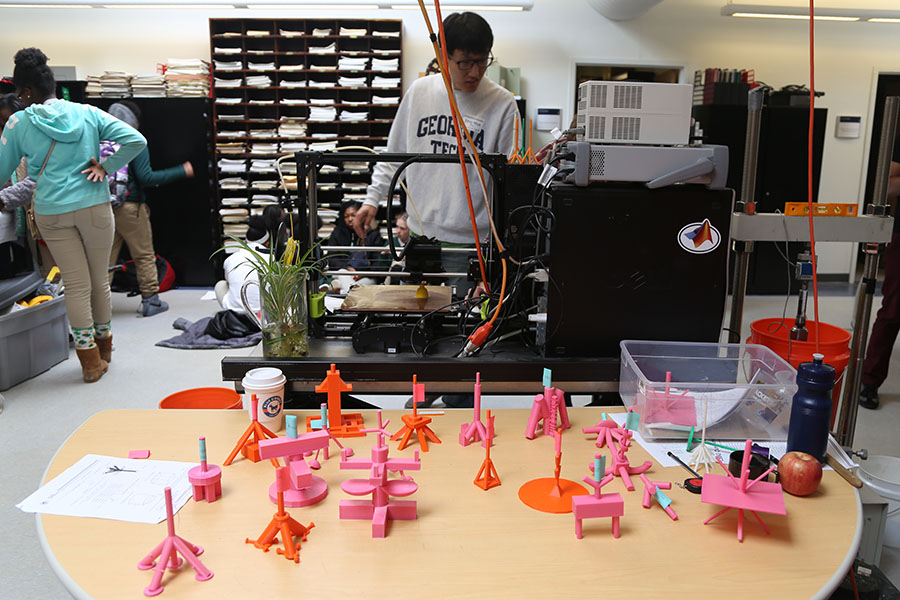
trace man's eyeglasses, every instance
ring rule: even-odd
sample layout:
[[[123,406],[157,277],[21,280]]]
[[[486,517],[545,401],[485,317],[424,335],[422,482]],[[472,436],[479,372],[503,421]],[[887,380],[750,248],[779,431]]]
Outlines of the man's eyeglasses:
[[[486,68],[494,63],[495,59],[492,54],[491,55],[478,59],[460,60],[448,59],[457,64],[457,67],[462,71],[467,71],[476,66],[480,69]]]

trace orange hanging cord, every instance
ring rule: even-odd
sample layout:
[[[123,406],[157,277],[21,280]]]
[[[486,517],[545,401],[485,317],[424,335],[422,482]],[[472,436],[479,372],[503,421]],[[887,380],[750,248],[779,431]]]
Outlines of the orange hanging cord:
[[[813,280],[813,292],[815,323],[815,341],[816,353],[820,353],[819,342],[820,342],[817,277],[817,259],[815,250],[813,196],[813,161],[814,139],[814,119],[815,97],[814,72],[814,0],[809,0],[809,65],[810,73],[809,96],[808,153],[807,175],[808,179],[808,202],[809,226],[812,262]]]
[[[465,159],[464,148],[460,131],[464,134],[469,145],[482,187],[487,212],[493,238],[501,255],[505,253],[505,249],[496,231],[487,199],[487,190],[483,170],[478,153],[469,131],[463,124],[448,71],[448,59],[439,0],[434,0],[439,33],[440,43],[439,45],[429,18],[423,0],[419,0],[419,5],[426,24],[436,57],[441,65],[441,75],[447,91],[453,119],[457,145],[470,214],[480,268],[486,293],[491,294],[480,249],[480,244]],[[470,339],[475,346],[480,346],[489,333],[500,312],[506,290],[507,268],[506,259],[501,256],[502,273],[501,290],[497,305],[490,320],[473,333]]]

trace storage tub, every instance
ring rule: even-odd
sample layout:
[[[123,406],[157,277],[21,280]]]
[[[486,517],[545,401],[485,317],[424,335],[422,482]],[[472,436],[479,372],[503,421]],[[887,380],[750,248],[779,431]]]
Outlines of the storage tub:
[[[68,358],[69,346],[65,302],[64,297],[58,297],[30,308],[14,311],[0,317],[0,391],[8,389],[21,382],[37,375]]]
[[[620,344],[621,354],[619,392],[624,405],[640,414],[639,432],[648,439],[686,439],[693,427],[698,440],[705,421],[707,428],[707,440],[786,440],[793,396],[797,390],[795,369],[769,348],[761,345],[622,340]]]

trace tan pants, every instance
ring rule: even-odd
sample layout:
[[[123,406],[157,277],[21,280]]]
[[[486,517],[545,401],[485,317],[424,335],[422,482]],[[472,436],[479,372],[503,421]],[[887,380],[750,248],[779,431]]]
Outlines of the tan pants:
[[[108,323],[111,319],[111,305],[108,272],[109,254],[113,239],[113,215],[109,202],[91,207],[57,215],[35,215],[38,227],[59,267],[65,286],[65,299],[70,326],[79,329],[91,328],[96,323]]]
[[[135,264],[140,292],[144,298],[158,293],[158,274],[152,236],[149,207],[144,202],[125,202],[114,210],[115,222],[115,234],[111,253],[109,257],[109,266],[116,265],[123,241],[127,246]]]

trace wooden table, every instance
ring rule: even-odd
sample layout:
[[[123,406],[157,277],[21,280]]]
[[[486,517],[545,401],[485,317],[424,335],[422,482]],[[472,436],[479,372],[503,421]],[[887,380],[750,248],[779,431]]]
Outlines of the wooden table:
[[[210,581],[198,582],[189,568],[163,578],[164,598],[498,598],[595,596],[642,598],[666,597],[793,598],[827,597],[845,575],[857,550],[862,532],[861,507],[856,491],[832,471],[827,471],[818,492],[804,499],[786,495],[787,516],[764,515],[773,535],[766,535],[754,521],[746,522],[744,543],[737,542],[734,510],[705,526],[701,523],[719,509],[676,487],[667,492],[680,519],[673,521],[654,503],[651,509],[641,508],[643,486],[637,478],[635,492],[627,492],[619,479],[605,487],[603,492],[620,492],[626,502],[619,540],[611,535],[609,518],[584,521],[584,539],[576,540],[572,515],[542,514],[524,506],[517,498],[518,487],[530,479],[553,476],[555,447],[551,438],[524,439],[527,410],[511,409],[496,411],[497,439],[491,455],[503,485],[486,492],[472,484],[485,455],[481,445],[459,446],[460,425],[471,420],[473,412],[463,409],[434,417],[432,428],[444,442],[421,454],[422,471],[411,473],[421,488],[409,499],[418,501],[418,521],[389,521],[386,539],[373,539],[370,522],[338,520],[338,502],[351,497],[340,490],[341,481],[366,476],[364,471],[340,471],[334,453],[318,473],[329,483],[329,495],[317,506],[288,510],[302,524],[316,523],[295,564],[271,550],[264,553],[243,540],[260,536],[276,510],[266,494],[274,474],[271,463],[240,460],[223,469],[223,497],[213,504],[189,502],[176,514],[176,534],[206,549],[200,560],[216,574]],[[166,524],[150,525],[107,520],[38,515],[38,529],[47,558],[67,588],[78,598],[140,598],[153,573],[136,569],[137,562],[165,537]],[[65,442],[47,468],[47,481],[88,453],[126,457],[129,450],[150,448],[152,459],[196,461],[198,436],[206,435],[210,463],[220,465],[247,426],[246,411],[115,410],[96,413]],[[598,408],[569,409],[573,427],[562,438],[562,477],[581,481],[592,461],[594,437],[580,432],[600,419]],[[682,482],[686,475],[684,469],[652,467],[650,479]],[[360,457],[368,457],[375,437],[343,439]],[[628,453],[632,464],[639,464],[650,456],[638,444]],[[384,411],[392,432],[399,428],[401,411]],[[391,443],[391,456],[412,457],[412,446],[399,453]],[[365,414],[367,427],[376,423],[374,412]]]

